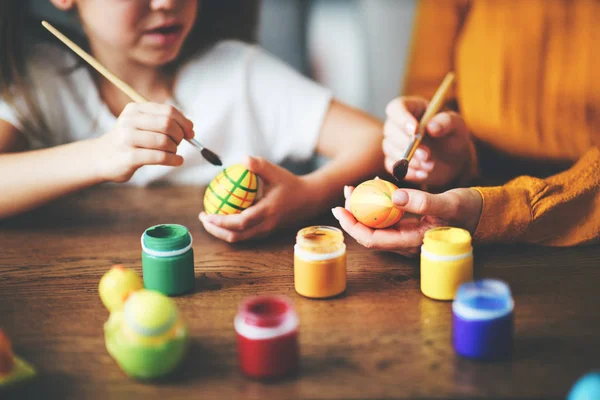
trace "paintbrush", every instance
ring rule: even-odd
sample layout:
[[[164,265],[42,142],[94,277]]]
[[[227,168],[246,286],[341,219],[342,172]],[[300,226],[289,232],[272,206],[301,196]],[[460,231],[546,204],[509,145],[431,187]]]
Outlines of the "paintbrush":
[[[451,86],[456,75],[450,71],[445,77],[440,86],[429,103],[424,114],[420,120],[415,133],[404,154],[402,159],[396,162],[393,167],[393,177],[399,182],[404,179],[408,171],[409,163],[422,140],[425,134],[426,127],[429,122],[438,112],[443,104],[447,92]]]
[[[85,51],[46,21],[42,21],[42,25],[68,47],[83,59],[99,73],[112,83],[132,100],[137,103],[143,103],[148,102],[144,97],[98,62],[95,58]],[[223,166],[219,156],[205,147],[197,139],[193,138],[191,139],[186,139],[189,143],[197,149],[207,161],[216,166]]]

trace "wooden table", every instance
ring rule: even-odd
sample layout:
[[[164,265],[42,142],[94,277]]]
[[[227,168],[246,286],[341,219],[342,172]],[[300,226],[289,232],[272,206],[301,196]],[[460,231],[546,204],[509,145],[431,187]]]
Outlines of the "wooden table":
[[[106,187],[85,192],[0,225],[0,324],[14,341],[16,352],[39,368],[38,380],[16,390],[0,392],[0,398],[152,399],[173,398],[267,398],[346,399],[369,398],[563,398],[577,378],[600,364],[600,247],[557,249],[526,247],[476,248],[478,275],[503,279],[511,284],[516,305],[516,340],[513,360],[496,363],[473,362],[456,357],[451,345],[451,303],[430,300],[420,293],[418,261],[367,250],[348,239],[348,292],[340,298],[324,301],[304,299],[295,293],[293,286],[293,248],[295,228],[260,242],[231,245],[219,241],[205,233],[196,217],[201,208],[203,191],[198,188],[156,188],[146,189]],[[140,236],[147,227],[159,223],[180,223],[189,227],[194,237],[196,293],[175,299],[191,328],[192,346],[180,375],[164,382],[146,385],[126,378],[104,348],[103,325],[108,316],[96,292],[99,280],[112,264],[122,263],[141,272]],[[286,294],[294,300],[301,320],[301,373],[296,377],[268,385],[246,379],[237,370],[235,340],[232,322],[238,303],[248,295],[259,294]],[[316,222],[333,224],[327,216]]]

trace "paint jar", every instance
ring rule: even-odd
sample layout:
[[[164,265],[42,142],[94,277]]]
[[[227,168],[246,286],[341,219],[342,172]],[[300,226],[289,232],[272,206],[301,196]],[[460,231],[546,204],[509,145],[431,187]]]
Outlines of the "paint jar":
[[[346,288],[346,247],[343,234],[338,228],[323,226],[314,226],[302,229],[298,232],[294,249],[294,275],[295,289],[300,295],[311,298],[326,298],[335,296],[344,292]]]
[[[274,296],[258,296],[247,299],[242,303],[234,320],[234,325],[237,336],[239,366],[242,372],[249,377],[261,379],[273,379],[289,375],[297,370],[299,357],[298,342],[298,330],[299,320],[296,312],[290,300],[284,297]]]
[[[505,359],[511,355],[513,340],[513,315],[514,303],[508,285],[502,281],[490,279],[485,279],[479,281],[466,283],[460,287],[453,303],[453,343],[455,351],[460,355],[467,358],[486,360]]]
[[[421,248],[421,290],[424,295],[437,300],[452,300],[461,284],[473,280],[473,258],[470,232],[463,229],[451,227],[439,227],[428,230],[425,234],[423,244]]]
[[[195,283],[194,264],[194,256],[192,246],[192,238],[187,228],[181,225],[171,224],[164,224],[148,228],[141,237],[142,253],[142,265],[143,279],[145,288],[157,291],[169,296],[179,295],[192,291]]]

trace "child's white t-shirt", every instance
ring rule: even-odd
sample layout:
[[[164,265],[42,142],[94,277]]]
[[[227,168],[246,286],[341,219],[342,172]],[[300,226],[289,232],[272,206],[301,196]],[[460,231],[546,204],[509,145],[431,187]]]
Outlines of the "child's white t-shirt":
[[[193,121],[196,138],[205,146],[218,154],[226,166],[242,161],[245,155],[261,156],[275,163],[286,161],[303,161],[310,158],[314,152],[322,124],[332,97],[330,91],[309,80],[256,46],[234,41],[224,41],[183,65],[177,73],[172,103]],[[54,146],[100,136],[115,127],[116,119],[102,100],[88,68],[82,67],[70,70],[78,61],[74,55],[54,45],[45,44],[38,46],[28,66],[43,117],[50,131],[43,139],[27,137],[32,149]],[[129,181],[133,184],[142,185],[159,182],[206,185],[221,170],[211,165],[188,143],[183,140],[178,151],[185,161],[182,167],[147,166],[140,168]],[[22,131],[15,111],[0,99],[0,119],[7,121]]]

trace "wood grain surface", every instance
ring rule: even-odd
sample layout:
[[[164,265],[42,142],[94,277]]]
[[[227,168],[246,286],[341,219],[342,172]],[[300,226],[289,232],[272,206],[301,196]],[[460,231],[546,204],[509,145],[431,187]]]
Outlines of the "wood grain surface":
[[[310,300],[295,294],[293,283],[293,246],[297,226],[258,242],[230,245],[207,235],[197,218],[202,203],[203,189],[157,187],[144,189],[109,186],[83,192],[21,217],[0,223],[0,325],[12,338],[16,353],[37,366],[39,377],[28,385],[0,391],[0,398],[148,399],[181,398],[226,399],[235,398],[256,399],[471,398],[563,398],[579,376],[600,365],[600,247],[561,249],[510,246],[475,248],[477,276],[496,277],[509,282],[515,299],[516,343],[512,360],[495,363],[472,362],[456,356],[451,345],[451,303],[430,300],[420,293],[418,261],[367,250],[348,238],[348,290],[343,296],[329,300]],[[175,299],[190,327],[193,343],[183,366],[172,378],[156,383],[140,383],[127,378],[105,351],[102,326],[108,316],[96,292],[99,279],[113,264],[122,263],[141,272],[140,236],[147,227],[160,223],[179,223],[187,226],[194,237],[196,292]],[[300,319],[301,372],[295,377],[277,382],[262,383],[246,379],[237,370],[233,318],[240,300],[255,294],[286,294],[294,300]],[[309,223],[334,224],[329,216]]]

